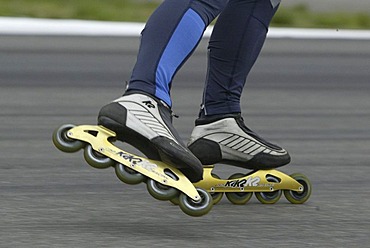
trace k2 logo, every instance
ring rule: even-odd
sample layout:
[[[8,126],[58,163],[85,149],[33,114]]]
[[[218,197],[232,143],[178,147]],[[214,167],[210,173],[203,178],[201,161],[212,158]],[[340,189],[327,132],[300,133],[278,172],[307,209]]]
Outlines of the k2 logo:
[[[135,157],[131,155],[127,154],[123,152],[118,152],[117,155],[118,155],[124,159],[130,162],[134,165],[136,165],[138,163],[142,162],[142,159]]]
[[[257,187],[259,183],[262,180],[258,177],[250,177],[246,179],[236,180],[228,181],[225,185],[225,187],[238,188],[243,188],[248,186],[249,187]]]
[[[150,101],[144,101],[141,103],[145,104],[148,108],[155,108],[155,105]]]

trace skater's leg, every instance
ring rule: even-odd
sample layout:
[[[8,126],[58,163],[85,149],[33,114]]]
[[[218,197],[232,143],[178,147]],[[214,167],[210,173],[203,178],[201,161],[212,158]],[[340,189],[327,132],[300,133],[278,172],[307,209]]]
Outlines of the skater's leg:
[[[137,90],[144,91],[164,101],[167,105],[171,106],[170,90],[173,77],[182,65],[192,53],[201,39],[205,29],[208,25],[220,12],[226,4],[227,0],[166,0],[153,14],[148,21],[145,28],[142,33],[141,43],[136,65],[135,65],[129,85],[128,90]]]
[[[247,76],[255,62],[263,46],[269,24],[277,9],[279,1],[261,0],[230,0],[227,6],[221,14],[215,26],[209,45],[209,66],[200,118],[196,122],[196,126],[193,130],[189,145],[190,150],[200,159],[203,164],[210,164],[223,162],[250,169],[263,169],[279,167],[290,162],[290,156],[285,150],[268,142],[246,127],[240,113],[240,98]]]
[[[103,107],[99,114],[98,123],[116,132],[119,139],[134,146],[153,159],[159,159],[178,168],[193,182],[201,180],[203,170],[201,162],[191,153],[181,140],[177,132],[172,125],[170,90],[172,79],[181,66],[191,54],[201,38],[206,27],[218,14],[228,0],[165,0],[150,18],[142,34],[142,38],[137,61],[133,71],[129,86],[124,96]]]
[[[207,115],[211,115],[241,112],[240,107],[240,99],[247,76],[259,55],[265,40],[269,24],[277,9],[278,1],[262,0],[230,0],[228,4],[218,19],[211,37],[209,44],[209,66],[204,93],[203,102],[203,114]]]

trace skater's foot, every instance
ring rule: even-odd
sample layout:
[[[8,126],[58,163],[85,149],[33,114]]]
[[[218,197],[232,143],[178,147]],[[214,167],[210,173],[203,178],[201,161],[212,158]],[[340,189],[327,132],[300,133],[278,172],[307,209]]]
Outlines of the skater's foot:
[[[269,143],[245,126],[243,119],[239,113],[220,116],[203,117],[196,120],[196,125],[192,133],[190,141],[188,146],[195,156],[199,158],[202,164],[207,164],[224,163],[250,169],[269,169],[282,166],[290,162],[290,157],[287,151],[274,144]]]
[[[172,125],[172,114],[171,110],[165,103],[154,97],[141,92],[137,92],[124,95],[113,102],[103,107],[99,113],[98,124],[116,132],[118,139],[132,145],[141,151],[149,158],[163,161],[179,169],[188,177],[190,181],[196,182],[202,179],[203,170],[201,162],[196,158],[182,142],[177,132]]]

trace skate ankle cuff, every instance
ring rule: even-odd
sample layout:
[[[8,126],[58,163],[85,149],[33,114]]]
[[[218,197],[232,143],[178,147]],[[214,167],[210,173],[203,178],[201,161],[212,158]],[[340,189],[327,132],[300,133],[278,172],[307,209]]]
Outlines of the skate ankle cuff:
[[[159,103],[168,109],[172,111],[171,108],[172,110],[171,106],[170,106],[163,100],[148,92],[144,91],[141,91],[136,89],[134,90],[128,90],[122,95],[125,96],[137,94],[143,95],[147,96],[151,98],[158,103]]]
[[[242,115],[239,113],[229,113],[231,114],[227,114],[213,115],[203,116],[197,119],[196,118],[195,124],[196,126],[201,125],[209,124],[214,122],[220,120],[228,118],[234,118],[234,119],[239,117]]]

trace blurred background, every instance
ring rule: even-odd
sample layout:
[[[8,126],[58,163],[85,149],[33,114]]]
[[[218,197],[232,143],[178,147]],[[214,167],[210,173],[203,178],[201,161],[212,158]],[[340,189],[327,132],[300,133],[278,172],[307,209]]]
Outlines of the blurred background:
[[[145,21],[153,10],[162,0],[77,0],[0,0],[0,16],[48,18],[69,19],[78,19],[120,21],[127,21],[140,22]],[[323,1],[319,0],[283,0],[282,5],[278,13],[274,18],[272,26],[287,27],[333,28],[370,29],[370,1],[366,0],[327,0]]]
[[[167,202],[157,201],[150,197],[144,184],[134,186],[121,183],[116,177],[113,169],[95,170],[87,165],[81,152],[74,154],[63,154],[52,145],[51,138],[54,129],[64,123],[95,124],[99,108],[122,94],[135,62],[140,39],[138,35],[107,36],[101,35],[52,35],[54,27],[48,19],[42,27],[49,34],[36,34],[25,25],[30,19],[1,17],[21,17],[138,22],[144,22],[161,1],[137,0],[0,0],[0,29],[0,248],[58,247],[123,247],[127,248],[150,247],[166,248],[283,247],[323,247],[328,248],[369,247],[370,213],[370,133],[369,129],[370,117],[370,0],[285,0],[273,21],[272,27],[289,27],[270,29],[304,33],[339,34],[333,38],[272,36],[267,39],[262,53],[250,74],[242,100],[243,114],[248,126],[266,139],[287,149],[293,157],[292,163],[280,169],[288,174],[302,172],[312,181],[313,192],[309,201],[302,205],[292,205],[283,198],[275,205],[262,205],[254,196],[246,206],[232,205],[225,197],[209,214],[201,218],[191,218],[181,213],[180,209]],[[207,38],[203,38],[197,49],[177,75],[171,93],[176,102],[173,109],[180,118],[174,120],[174,124],[185,143],[189,138],[199,109],[207,66]],[[217,165],[215,173],[225,179],[234,173],[246,171],[231,166]],[[23,34],[8,33],[14,29],[10,22],[17,22]],[[74,22],[66,21],[68,29],[80,31]],[[290,27],[323,28],[323,30],[290,29]],[[104,28],[115,24],[105,23]]]

